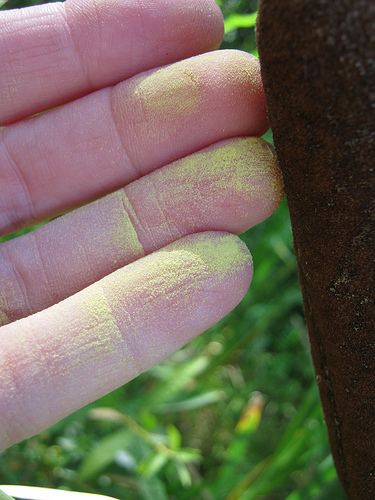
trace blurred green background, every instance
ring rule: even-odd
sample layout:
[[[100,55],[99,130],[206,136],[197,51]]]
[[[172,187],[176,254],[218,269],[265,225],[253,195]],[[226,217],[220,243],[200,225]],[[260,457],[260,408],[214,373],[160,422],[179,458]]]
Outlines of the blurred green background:
[[[255,271],[252,287],[240,305],[223,320],[161,364],[123,387],[65,419],[47,431],[11,448],[0,455],[0,484],[24,484],[106,494],[121,499],[285,500],[344,500],[330,453],[309,350],[286,200],[269,220],[241,235],[253,254]],[[250,0],[217,0],[227,21],[223,48],[238,48],[256,54],[254,29],[257,2]],[[1,10],[43,3],[37,0],[0,0]],[[273,141],[269,131],[266,139]]]

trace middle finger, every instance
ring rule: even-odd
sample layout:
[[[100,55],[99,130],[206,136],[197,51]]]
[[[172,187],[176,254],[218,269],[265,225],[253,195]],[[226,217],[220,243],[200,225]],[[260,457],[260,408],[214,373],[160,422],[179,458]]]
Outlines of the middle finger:
[[[117,189],[150,171],[222,139],[244,135],[261,135],[267,128],[266,108],[257,59],[239,51],[217,51],[192,58],[163,68],[138,75],[112,88],[104,89],[47,113],[0,129],[1,184],[0,189],[0,234],[5,234],[62,213]]]

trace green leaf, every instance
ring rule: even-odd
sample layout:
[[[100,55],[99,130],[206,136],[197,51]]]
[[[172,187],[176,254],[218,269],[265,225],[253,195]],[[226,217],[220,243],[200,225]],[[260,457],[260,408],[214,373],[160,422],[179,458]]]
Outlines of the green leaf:
[[[139,484],[139,488],[142,500],[168,500],[168,496],[164,485],[159,479],[154,476],[148,479],[144,478]]]
[[[250,28],[255,26],[257,17],[257,12],[249,14],[232,14],[225,19],[224,25],[225,29],[225,33],[233,31],[239,28]]]
[[[178,457],[181,462],[188,463],[190,462],[195,463],[199,463],[202,459],[202,457],[199,451],[199,450],[194,449],[185,447],[187,448],[181,448],[178,452]]]
[[[226,397],[225,392],[220,390],[215,390],[213,391],[209,391],[177,402],[169,403],[162,405],[155,410],[158,413],[164,413],[186,411],[190,411],[204,407],[222,400]]]
[[[79,468],[77,476],[79,480],[84,481],[92,478],[96,476],[107,466],[112,462],[117,451],[129,444],[132,434],[128,428],[123,428],[116,432],[115,432],[101,440],[86,457]]]
[[[139,473],[143,476],[148,478],[156,475],[164,466],[168,462],[169,458],[165,455],[158,452],[155,452],[152,456],[141,463],[138,468]]]
[[[174,425],[170,424],[166,426],[166,430],[168,434],[169,438],[169,447],[174,451],[176,451],[180,449],[181,445],[181,435],[179,431]]]
[[[161,379],[159,383],[155,387],[152,392],[145,396],[142,400],[142,407],[150,410],[154,410],[163,404],[169,403],[171,399],[183,390],[188,380],[193,379],[202,373],[208,368],[210,361],[207,356],[202,356],[200,357],[191,359],[180,365],[164,366],[160,365],[153,368],[150,372],[155,376]]]
[[[190,473],[187,468],[184,464],[176,464],[176,470],[179,477],[181,483],[184,488],[187,488],[191,486],[192,482],[191,476]]]

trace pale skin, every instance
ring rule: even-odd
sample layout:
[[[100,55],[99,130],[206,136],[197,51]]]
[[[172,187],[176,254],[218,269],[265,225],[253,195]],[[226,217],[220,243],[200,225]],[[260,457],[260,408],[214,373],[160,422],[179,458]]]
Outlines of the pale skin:
[[[64,2],[0,13],[0,233],[4,235],[69,212],[35,231],[0,245],[0,451],[46,428],[72,412],[108,393],[161,361],[223,317],[241,301],[250,284],[253,270],[251,256],[237,235],[271,215],[282,199],[281,179],[272,150],[259,138],[268,128],[258,60],[238,51],[217,51],[223,37],[223,19],[214,0],[68,0]],[[29,119],[31,115],[53,108],[58,108]]]

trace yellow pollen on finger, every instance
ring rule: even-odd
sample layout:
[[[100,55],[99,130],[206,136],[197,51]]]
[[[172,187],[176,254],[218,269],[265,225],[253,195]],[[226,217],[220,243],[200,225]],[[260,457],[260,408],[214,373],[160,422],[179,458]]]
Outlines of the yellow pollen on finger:
[[[184,239],[171,245],[171,250],[176,256],[186,254],[195,266],[191,266],[195,273],[194,267],[199,267],[199,269],[211,274],[219,280],[223,280],[227,276],[236,272],[247,266],[252,264],[252,258],[245,244],[235,235],[228,233],[219,233],[220,236],[212,237],[213,232],[210,237],[205,236],[201,238]],[[186,268],[189,273],[189,266]],[[156,253],[166,251],[161,250]]]
[[[139,79],[135,93],[142,102],[142,108],[146,118],[156,115],[163,116],[164,121],[175,121],[176,116],[188,116],[198,111],[202,99],[200,87],[195,72],[190,70],[184,65],[174,65],[169,67],[165,67]]]
[[[173,186],[173,191],[176,202],[185,202],[189,195],[193,204],[212,206],[212,200],[225,194],[226,199],[231,200],[237,205],[240,201],[260,200],[269,203],[269,198],[281,201],[283,193],[281,175],[268,144],[263,139],[251,137],[253,138],[242,138],[226,141],[218,147],[210,148],[175,162],[169,166],[150,174],[150,181],[153,177],[158,183]],[[167,195],[162,191],[159,196],[160,200],[167,199]]]

